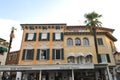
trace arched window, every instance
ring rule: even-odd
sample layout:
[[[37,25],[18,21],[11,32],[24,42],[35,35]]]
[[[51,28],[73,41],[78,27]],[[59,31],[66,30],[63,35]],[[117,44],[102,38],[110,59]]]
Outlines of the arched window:
[[[83,62],[83,58],[85,57],[81,56],[78,56],[77,58],[77,62],[78,64],[82,64]]]
[[[71,56],[67,58],[67,62],[70,63],[75,63],[75,57],[73,56]]]
[[[79,38],[76,38],[75,41],[75,45],[77,46],[81,45],[81,42]]]
[[[89,45],[89,41],[88,38],[83,38],[83,45],[88,46]]]
[[[92,55],[88,55],[85,57],[86,63],[92,63]]]
[[[72,46],[73,44],[73,40],[70,38],[67,39],[67,44],[68,46]]]

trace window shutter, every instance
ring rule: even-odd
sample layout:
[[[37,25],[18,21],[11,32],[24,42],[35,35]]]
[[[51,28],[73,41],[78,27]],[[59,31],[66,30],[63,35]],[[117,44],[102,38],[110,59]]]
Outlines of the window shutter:
[[[52,58],[54,61],[55,57],[55,49],[52,49]]]
[[[36,60],[39,60],[40,58],[40,49],[37,49],[37,53]]]
[[[110,58],[109,54],[106,54],[107,59],[107,63],[108,61],[110,64],[111,60],[110,62]]]
[[[47,33],[47,39],[49,42],[50,38],[50,33]]]
[[[28,33],[26,33],[25,40],[26,42],[28,38]]]
[[[25,60],[25,53],[26,49],[24,49],[23,52],[22,56],[22,60]]]
[[[31,50],[31,55],[30,60],[33,60],[34,56],[34,49]]]
[[[41,36],[42,38],[42,33],[39,33],[39,41],[43,40],[42,39]]]
[[[33,41],[36,41],[36,33],[34,33],[34,36]]]
[[[63,41],[64,40],[64,36],[62,32],[61,34],[61,40]]]
[[[62,47],[61,52],[62,52],[61,54],[61,58],[63,61],[64,57],[64,49]]]
[[[98,54],[98,63],[101,63],[101,56],[102,55]]]
[[[47,49],[47,60],[49,60],[49,55],[50,51],[51,50]]]
[[[55,41],[55,33],[53,33],[53,41]]]

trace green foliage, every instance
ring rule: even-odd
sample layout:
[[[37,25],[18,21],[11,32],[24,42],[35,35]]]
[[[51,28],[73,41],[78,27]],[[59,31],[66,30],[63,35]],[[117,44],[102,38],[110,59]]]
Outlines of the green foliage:
[[[87,19],[85,21],[87,29],[88,29],[92,30],[93,26],[94,28],[97,27],[101,27],[102,24],[103,23],[98,20],[101,16],[102,18],[102,15],[99,15],[99,14],[95,12],[90,12],[92,13],[87,13],[83,16]]]

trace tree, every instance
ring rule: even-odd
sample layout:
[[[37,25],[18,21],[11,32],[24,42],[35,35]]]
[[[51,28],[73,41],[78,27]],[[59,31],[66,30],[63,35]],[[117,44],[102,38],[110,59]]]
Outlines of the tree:
[[[97,40],[96,35],[96,31],[97,27],[101,27],[102,21],[101,23],[98,19],[103,16],[101,15],[99,15],[99,14],[95,12],[90,12],[92,13],[87,13],[83,16],[87,19],[85,20],[86,26],[86,28],[90,30],[90,31],[94,37],[94,41],[95,47],[97,58],[97,62],[99,63],[98,51]]]

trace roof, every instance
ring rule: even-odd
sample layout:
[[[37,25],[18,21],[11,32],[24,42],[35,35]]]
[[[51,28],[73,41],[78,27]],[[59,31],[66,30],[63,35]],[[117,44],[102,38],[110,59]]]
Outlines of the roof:
[[[92,32],[64,32],[65,35],[76,35],[74,34],[83,35],[92,35]],[[117,39],[109,33],[107,32],[98,32],[95,34],[100,35],[106,35],[106,36],[114,41],[117,41]]]

